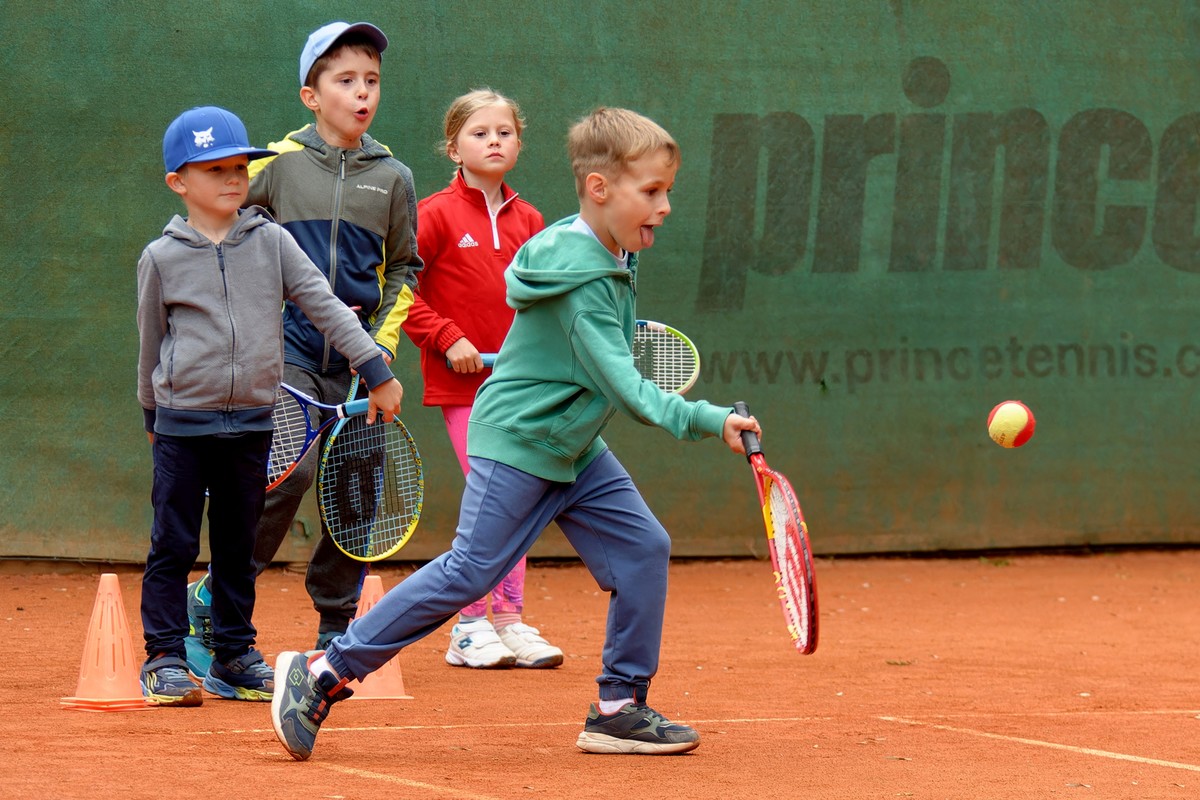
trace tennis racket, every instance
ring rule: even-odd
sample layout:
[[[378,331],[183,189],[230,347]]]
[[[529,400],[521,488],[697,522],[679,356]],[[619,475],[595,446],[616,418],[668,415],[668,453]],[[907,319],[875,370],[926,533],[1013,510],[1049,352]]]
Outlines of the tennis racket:
[[[336,546],[353,559],[366,562],[378,561],[393,555],[407,543],[418,523],[422,509],[424,488],[422,462],[415,442],[399,418],[388,424],[380,420],[368,426],[364,415],[356,415],[339,419],[325,441],[318,478],[318,504],[322,519]]]
[[[787,478],[767,465],[757,434],[744,430],[741,435],[748,459],[753,469],[778,593],[788,631],[797,650],[802,654],[812,654],[818,645],[818,606],[814,570],[807,528],[796,496]],[[749,411],[746,403],[738,401],[733,407],[737,414],[749,417]]]
[[[272,415],[274,430],[267,471],[267,491],[272,490],[287,478],[319,439],[322,433],[340,419],[350,416],[365,414],[370,406],[367,398],[354,400],[335,406],[321,403],[286,384],[281,384],[277,390],[275,406]],[[322,421],[321,411],[330,411],[335,413]]]
[[[650,380],[667,392],[685,394],[695,383],[700,373],[700,357],[697,349],[690,339],[677,330],[662,323],[645,320],[637,320],[635,328],[632,350],[636,367],[643,378]],[[496,354],[481,354],[484,366],[489,367],[494,365]]]

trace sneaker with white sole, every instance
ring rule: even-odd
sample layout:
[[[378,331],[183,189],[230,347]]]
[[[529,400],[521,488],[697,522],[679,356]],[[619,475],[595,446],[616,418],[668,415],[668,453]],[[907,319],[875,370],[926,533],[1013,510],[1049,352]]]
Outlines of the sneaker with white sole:
[[[506,626],[498,631],[499,639],[516,657],[515,666],[521,668],[554,668],[564,663],[562,650],[550,644],[540,633],[538,629],[522,622],[518,622]]]
[[[193,682],[189,676],[186,662],[177,656],[161,653],[141,665],[140,680],[143,693],[148,703],[167,706],[193,707],[202,705],[203,695],[200,686]]]
[[[691,727],[670,721],[643,703],[628,703],[612,715],[602,715],[595,704],[591,705],[584,729],[577,739],[577,747],[586,752],[604,754],[640,754],[661,755],[685,753],[698,747],[700,742],[699,733]]]
[[[308,666],[322,654],[316,650],[305,653],[285,651],[277,659],[275,671],[281,682],[272,699],[271,712],[273,728],[279,740],[295,760],[306,760],[311,756],[319,730],[333,704],[352,696],[353,692],[348,686],[348,679],[338,679],[331,671],[324,671],[319,676],[312,673]]]
[[[467,623],[459,622],[453,626],[450,636],[450,644],[444,659],[449,665],[483,669],[512,667],[517,662],[517,656],[503,643],[489,620],[483,619]]]

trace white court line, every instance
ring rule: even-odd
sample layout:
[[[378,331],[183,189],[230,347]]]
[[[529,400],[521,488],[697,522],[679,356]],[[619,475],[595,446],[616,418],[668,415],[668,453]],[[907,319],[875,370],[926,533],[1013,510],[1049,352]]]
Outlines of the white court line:
[[[1200,766],[1137,756],[1089,748],[1031,739],[919,721],[900,717],[882,716],[880,720],[901,724],[963,734],[1013,743],[1023,744],[1124,761],[1196,772],[1200,772]]]
[[[321,728],[321,734],[344,732],[363,732],[486,729],[527,729],[539,727],[553,727],[568,726],[581,728],[583,723],[578,720],[567,722],[462,723],[458,724],[362,726],[336,727],[327,725]],[[831,721],[834,717],[803,716],[799,717],[744,718],[685,720],[688,724],[744,724],[790,722]],[[232,729],[183,732],[188,735],[211,736],[227,734],[251,734],[274,733],[273,727],[259,729]]]
[[[1048,711],[1021,711],[1007,712],[1003,715],[1010,718],[1032,717],[1111,716],[1181,716],[1185,715],[1200,719],[1200,710],[1194,709],[1146,709],[1142,710],[1070,710]],[[945,719],[960,719],[983,718],[994,719],[999,715],[995,712],[980,711],[976,712],[960,712],[938,713],[937,717]]]
[[[319,767],[354,777],[365,778],[415,789],[420,789],[442,794],[457,800],[502,800],[494,796],[471,793],[460,787],[452,786],[443,786],[411,780],[388,774],[352,768],[321,762],[314,762],[314,766]]]

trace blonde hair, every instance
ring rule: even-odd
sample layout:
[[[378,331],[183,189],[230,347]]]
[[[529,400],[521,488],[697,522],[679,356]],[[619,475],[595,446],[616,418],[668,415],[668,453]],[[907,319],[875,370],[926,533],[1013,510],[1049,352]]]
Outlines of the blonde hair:
[[[568,153],[575,179],[577,195],[584,196],[586,175],[596,172],[614,178],[631,162],[657,150],[666,150],[670,164],[677,164],[680,158],[680,147],[666,130],[649,118],[628,109],[599,107],[570,127],[567,139]]]
[[[488,87],[482,87],[471,91],[456,98],[449,106],[444,117],[444,137],[439,148],[443,154],[449,156],[451,147],[455,145],[457,137],[470,117],[481,109],[498,105],[505,105],[512,112],[517,139],[521,140],[526,121],[521,115],[521,110],[516,101],[495,91]]]

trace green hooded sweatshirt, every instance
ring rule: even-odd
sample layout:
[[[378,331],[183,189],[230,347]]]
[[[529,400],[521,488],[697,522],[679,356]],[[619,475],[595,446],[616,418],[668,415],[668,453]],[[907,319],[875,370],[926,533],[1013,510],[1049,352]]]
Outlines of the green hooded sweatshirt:
[[[494,460],[548,480],[570,483],[607,447],[599,435],[618,409],[642,424],[661,427],[676,438],[693,440],[720,435],[730,409],[664,392],[638,372],[630,349],[635,325],[636,254],[630,254],[628,269],[622,267],[594,236],[570,227],[578,214],[552,224],[521,247],[505,272],[508,304],[516,310],[515,320],[502,346],[493,371],[478,392],[469,422],[468,455]]]

